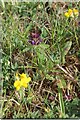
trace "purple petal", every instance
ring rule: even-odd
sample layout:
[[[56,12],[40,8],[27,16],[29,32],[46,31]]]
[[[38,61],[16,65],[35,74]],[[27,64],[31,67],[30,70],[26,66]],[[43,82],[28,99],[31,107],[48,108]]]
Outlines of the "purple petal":
[[[39,41],[42,42],[42,40],[43,39],[39,38]]]
[[[35,41],[31,41],[31,44],[34,45],[36,44]]]
[[[41,34],[35,33],[31,33],[32,37],[34,38],[38,38],[40,35]]]

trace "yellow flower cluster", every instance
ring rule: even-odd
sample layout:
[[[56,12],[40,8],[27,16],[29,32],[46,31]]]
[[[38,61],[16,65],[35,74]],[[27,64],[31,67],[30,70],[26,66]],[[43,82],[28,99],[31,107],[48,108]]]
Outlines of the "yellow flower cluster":
[[[17,91],[18,90],[22,87],[27,88],[28,84],[31,80],[31,78],[26,76],[27,75],[23,73],[21,74],[16,74],[16,81],[14,83],[14,88],[15,86]]]
[[[75,9],[69,9],[68,12],[65,13],[65,15],[67,18],[72,17],[78,16],[79,15],[79,11],[78,10],[74,8]]]

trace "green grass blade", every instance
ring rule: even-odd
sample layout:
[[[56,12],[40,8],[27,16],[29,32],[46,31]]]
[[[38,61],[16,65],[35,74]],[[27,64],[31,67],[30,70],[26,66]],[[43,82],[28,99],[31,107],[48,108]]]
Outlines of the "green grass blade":
[[[4,9],[5,7],[5,5],[4,0],[1,0],[1,2]]]
[[[61,88],[58,88],[59,95],[59,99],[60,105],[61,113],[60,117],[64,118],[65,116],[65,108],[64,104],[62,91]]]

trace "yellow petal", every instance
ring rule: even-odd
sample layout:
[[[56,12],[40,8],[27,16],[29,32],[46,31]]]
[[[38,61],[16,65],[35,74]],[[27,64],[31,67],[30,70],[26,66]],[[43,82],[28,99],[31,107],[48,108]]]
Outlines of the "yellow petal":
[[[20,81],[18,80],[17,79],[14,83],[14,85],[15,87],[20,86]]]
[[[69,8],[68,13],[70,17],[74,17],[73,12],[73,11],[74,10],[70,9]]]
[[[66,17],[69,17],[69,15],[67,11],[65,14]]]
[[[21,79],[21,86],[25,87],[26,89],[27,85],[27,82],[23,79]]]
[[[20,86],[17,86],[16,88],[17,92],[20,88]]]
[[[78,10],[74,8],[73,11],[74,13],[78,13]]]
[[[31,77],[28,77],[26,80],[27,84],[28,83],[31,81]]]
[[[21,86],[21,82],[18,80],[17,79],[14,83],[14,87],[16,87],[16,90],[19,90]]]
[[[29,86],[25,83],[24,82],[23,87],[27,88]]]
[[[28,77],[24,78],[22,78],[21,81],[22,82],[28,83],[32,80],[31,79],[30,77],[26,78]]]
[[[26,78],[26,74],[22,73],[21,75],[20,73],[20,78],[23,79],[21,78]]]
[[[78,16],[79,14],[78,10],[74,8],[73,10],[74,14]]]
[[[70,15],[74,12],[73,11],[72,9],[69,9],[68,12]]]

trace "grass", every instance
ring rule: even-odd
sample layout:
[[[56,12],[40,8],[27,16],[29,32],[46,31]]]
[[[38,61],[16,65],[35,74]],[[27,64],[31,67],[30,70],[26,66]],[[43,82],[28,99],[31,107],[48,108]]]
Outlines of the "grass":
[[[5,2],[1,0],[0,14],[1,16],[3,41],[2,44],[2,56],[1,61],[2,67],[1,80],[2,78],[3,88],[1,94],[1,109],[0,113],[2,118],[80,118],[80,113],[79,115],[80,107],[80,74],[79,76],[80,70],[80,44],[79,40],[80,38],[80,34],[79,36],[80,30],[79,19],[80,15],[78,16],[68,18],[63,14],[70,9],[76,8],[80,12],[80,6],[79,2],[77,3],[53,3],[33,2]],[[16,79],[16,73],[20,73],[20,74],[24,73],[28,76],[31,77],[31,81],[29,83],[27,88],[21,88],[18,92],[14,86],[14,83]],[[36,41],[33,36],[35,30],[36,35],[39,35]],[[31,44],[32,39],[35,45]],[[39,43],[41,39],[43,41],[40,43]]]

